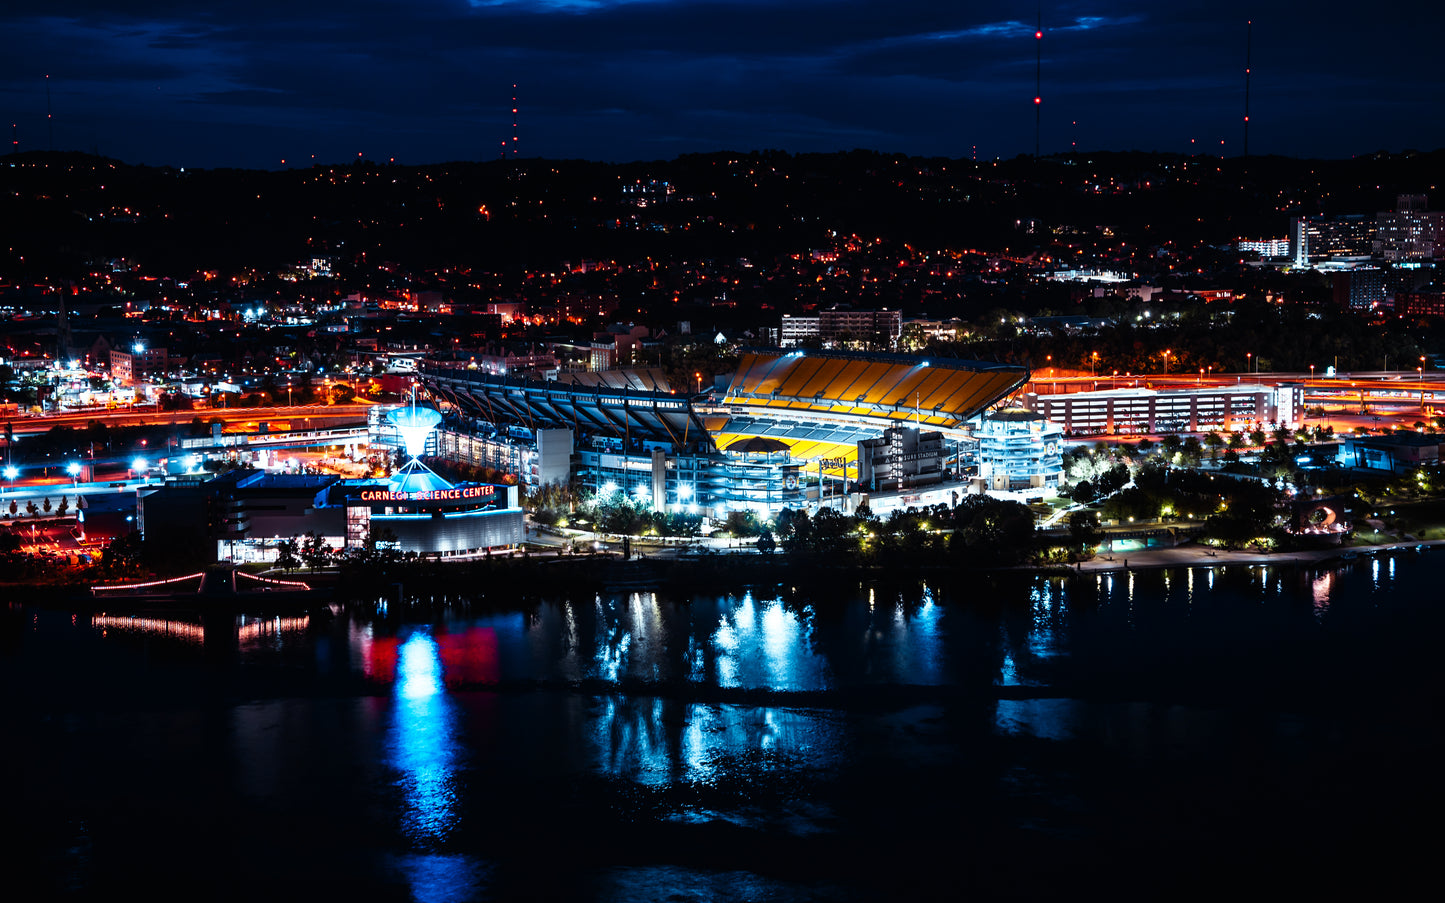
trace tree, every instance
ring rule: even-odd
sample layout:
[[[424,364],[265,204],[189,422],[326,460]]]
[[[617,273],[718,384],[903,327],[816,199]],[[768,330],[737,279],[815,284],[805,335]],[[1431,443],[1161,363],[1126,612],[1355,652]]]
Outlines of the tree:
[[[1069,516],[1069,526],[1070,544],[1076,552],[1088,552],[1097,546],[1102,537],[1098,527],[1098,518],[1092,511],[1074,511]]]
[[[952,541],[952,549],[967,564],[1014,564],[1034,550],[1034,514],[1025,506],[1017,502],[995,499],[985,495],[968,495],[955,510],[955,530]]]
[[[320,534],[314,531],[305,533],[299,556],[313,573],[320,566],[324,565],[331,553],[331,549]]]
[[[1183,440],[1180,452],[1185,463],[1195,467],[1202,462],[1203,456],[1203,449],[1200,440],[1196,437],[1190,436]]]
[[[125,536],[115,539],[103,549],[101,557],[101,568],[109,574],[129,574],[139,569],[143,548],[140,533],[133,531]]]
[[[42,508],[44,514],[49,515],[53,508],[52,503],[48,496],[43,499]]]
[[[299,546],[296,540],[292,538],[278,542],[277,550],[276,566],[287,571],[294,570],[301,563],[298,556]]]
[[[764,530],[757,540],[757,547],[760,552],[764,554],[771,554],[775,549],[777,545],[772,533],[770,531]]]
[[[1225,441],[1217,431],[1210,431],[1204,435],[1202,441],[1204,446],[1208,448],[1212,457],[1217,457],[1217,452],[1224,446]]]
[[[735,537],[756,536],[763,532],[763,528],[756,515],[753,511],[730,511],[725,521],[724,526],[725,531]]]

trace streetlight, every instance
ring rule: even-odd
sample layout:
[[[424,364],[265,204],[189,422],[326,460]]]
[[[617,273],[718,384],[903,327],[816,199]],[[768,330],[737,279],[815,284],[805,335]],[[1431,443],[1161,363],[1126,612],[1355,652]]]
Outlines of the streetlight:
[[[1310,377],[1312,381],[1314,378],[1316,365],[1312,364],[1310,366]]]
[[[1096,365],[1099,358],[1098,351],[1093,351],[1090,359],[1091,367],[1091,379],[1096,377]]]
[[[4,478],[10,481],[12,492],[14,482],[18,475],[18,470],[13,466],[6,466],[3,471]]]
[[[67,465],[67,471],[72,477],[74,485],[78,487],[78,476],[81,470],[80,463],[72,462]]]
[[[288,394],[288,407],[292,406],[292,385],[289,381],[287,386]]]
[[[1163,353],[1164,361],[1164,374],[1167,375],[1168,369],[1169,358],[1171,353],[1171,349],[1165,349]]]
[[[699,372],[695,372],[696,388],[696,394],[700,394],[700,370]]]
[[[1252,375],[1254,371],[1253,359],[1252,352],[1247,352],[1247,369]]]

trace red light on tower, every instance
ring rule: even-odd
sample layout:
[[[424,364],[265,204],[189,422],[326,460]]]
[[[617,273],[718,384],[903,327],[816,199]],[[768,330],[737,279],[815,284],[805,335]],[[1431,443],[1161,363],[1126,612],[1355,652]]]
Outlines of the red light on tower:
[[[1042,35],[1042,31],[1040,30],[1036,30],[1035,37],[1036,39],[1040,39],[1041,41]]]
[[[1041,98],[1037,96],[1036,95],[1035,101],[1034,101],[1036,105],[1041,103]]]

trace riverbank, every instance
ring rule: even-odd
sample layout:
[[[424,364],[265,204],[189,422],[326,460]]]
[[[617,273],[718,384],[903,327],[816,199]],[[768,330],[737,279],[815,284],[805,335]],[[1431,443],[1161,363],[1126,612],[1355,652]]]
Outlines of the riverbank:
[[[1359,556],[1394,550],[1445,546],[1445,540],[1405,541],[1373,545],[1272,552],[1222,550],[1196,544],[1103,555],[1066,567],[1070,571],[1084,573],[1179,567],[1220,567],[1230,565],[1257,565],[1318,564],[1331,561],[1348,560],[1346,556]]]
[[[387,566],[284,574],[290,580],[302,579],[313,588],[305,594],[266,594],[253,599],[275,609],[283,602],[310,603],[318,599],[399,602],[422,597],[469,598],[508,606],[526,598],[578,591],[608,593],[660,591],[679,595],[744,592],[754,587],[782,586],[826,590],[849,584],[919,580],[946,582],[988,573],[1081,575],[1170,568],[1221,568],[1229,566],[1316,566],[1341,564],[1353,557],[1445,545],[1445,539],[1279,552],[1231,551],[1193,544],[1100,556],[1074,564],[1022,565],[993,568],[967,568],[944,565],[896,564],[888,567],[836,560],[821,554],[762,553],[739,549],[727,554],[649,555],[625,561],[614,553],[526,555],[470,560],[397,562]],[[49,599],[59,607],[122,609],[153,601],[122,596],[97,600],[83,583],[49,584]],[[167,600],[176,608],[206,608],[216,601],[195,593]],[[0,590],[6,596],[25,589],[26,583],[7,583]],[[241,600],[226,600],[232,608]]]

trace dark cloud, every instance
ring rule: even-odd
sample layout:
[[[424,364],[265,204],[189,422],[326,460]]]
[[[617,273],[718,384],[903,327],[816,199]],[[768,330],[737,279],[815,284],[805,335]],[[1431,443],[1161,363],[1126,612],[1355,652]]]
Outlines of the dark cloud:
[[[274,166],[286,160],[354,158],[356,152],[414,162],[493,156],[511,131],[511,85],[517,83],[522,154],[619,160],[725,148],[777,147],[799,151],[868,147],[924,154],[1008,156],[1033,150],[1035,51],[1043,50],[1042,147],[1187,149],[1191,139],[1236,152],[1242,133],[1246,3],[1061,2],[1043,7],[1045,41],[1035,43],[1033,3],[843,0],[356,0],[213,2],[47,0],[0,10],[0,112],[20,127],[23,147],[45,146],[52,125],[57,147],[93,148],[130,160],[198,165]],[[1445,145],[1437,99],[1445,85],[1432,51],[1443,18],[1436,5],[1374,4],[1368,8],[1323,2],[1269,4],[1254,24],[1251,151],[1335,157],[1382,148]],[[45,120],[47,72],[55,120]]]

